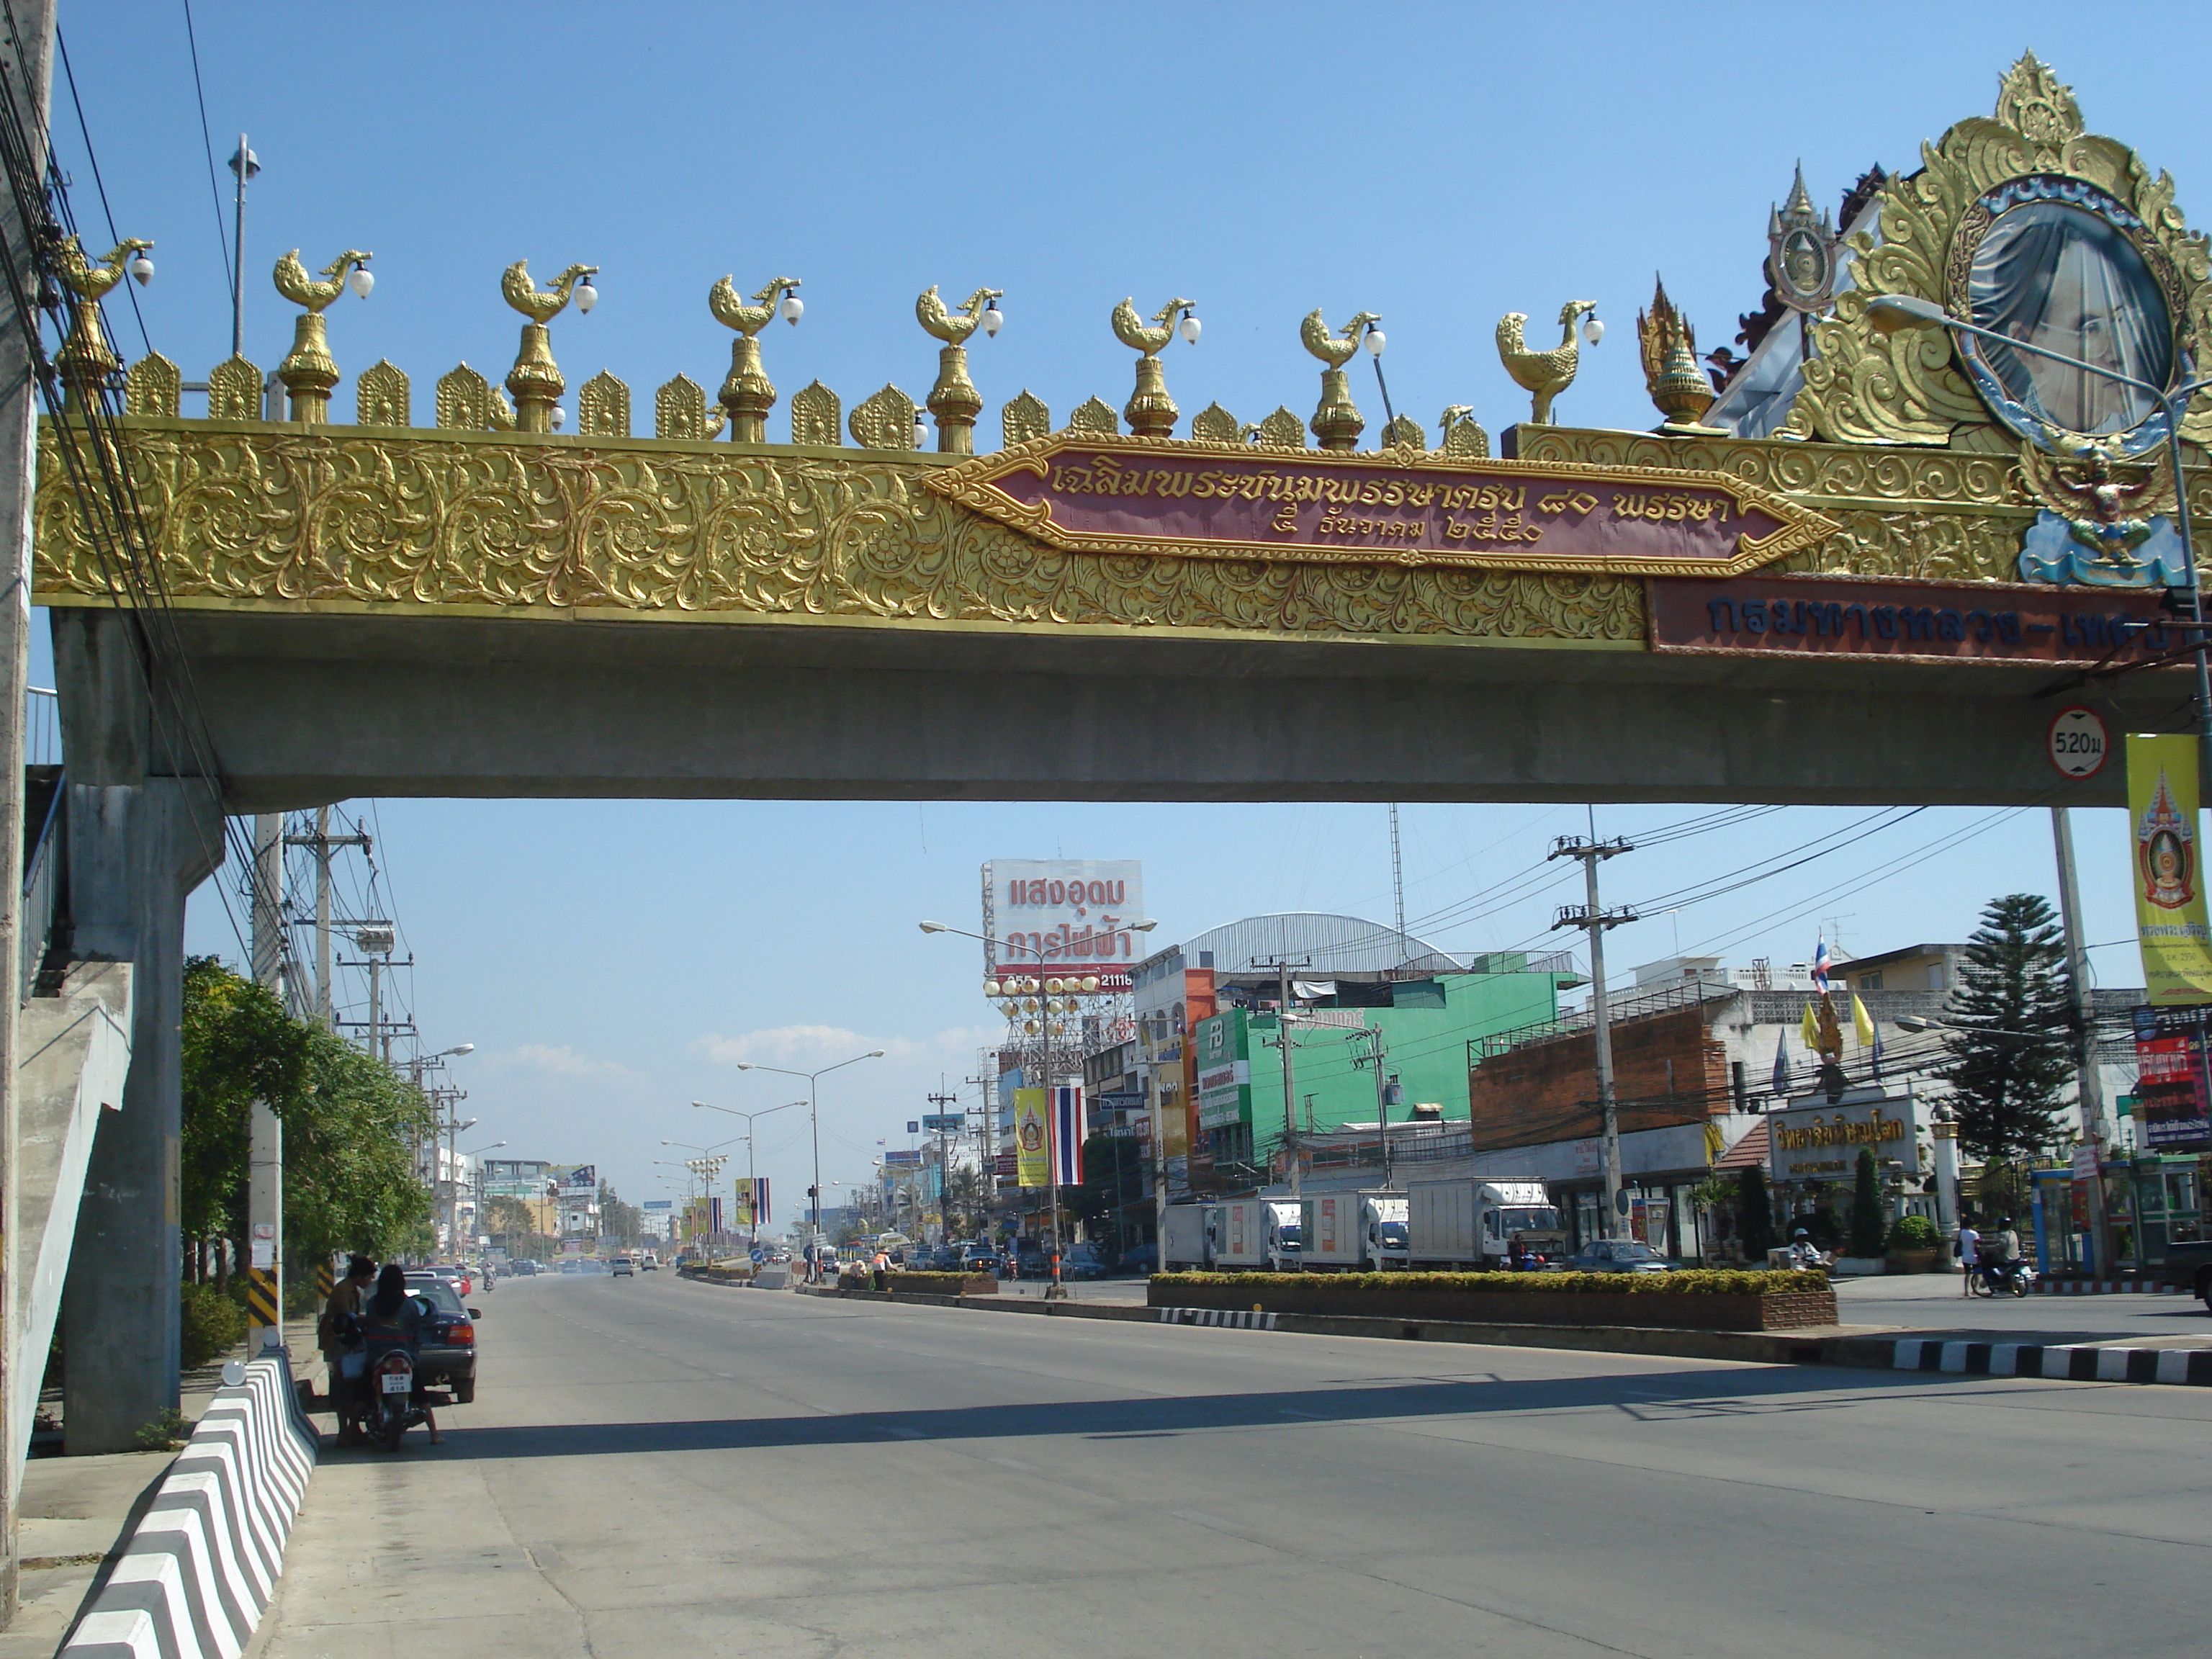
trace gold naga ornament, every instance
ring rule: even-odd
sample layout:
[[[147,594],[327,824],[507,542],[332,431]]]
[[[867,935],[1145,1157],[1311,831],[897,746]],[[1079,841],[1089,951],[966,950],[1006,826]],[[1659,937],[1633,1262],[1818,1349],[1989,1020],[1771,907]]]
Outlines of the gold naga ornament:
[[[764,374],[757,337],[777,314],[780,300],[787,319],[795,326],[802,308],[795,295],[802,279],[777,276],[755,293],[749,306],[739,299],[731,275],[726,275],[714,284],[708,297],[710,312],[716,320],[737,331],[729,373],[717,395],[733,441],[755,443],[766,441],[766,418],[777,399],[777,390]]]
[[[65,237],[58,251],[59,276],[72,295],[70,320],[67,336],[56,358],[56,368],[64,384],[65,402],[76,406],[96,398],[123,362],[108,341],[100,316],[100,301],[126,273],[126,261],[153,248],[153,241],[126,238],[98,260],[88,260],[77,235]]]
[[[1716,393],[1697,360],[1693,327],[1664,292],[1663,283],[1655,279],[1655,295],[1650,313],[1638,313],[1637,325],[1641,357],[1649,395],[1665,419],[1659,432],[1683,435],[1727,435],[1723,430],[1701,425],[1702,418],[1715,400]]]
[[[1365,424],[1352,398],[1344,366],[1358,350],[1364,330],[1381,320],[1379,315],[1364,311],[1354,315],[1336,335],[1332,335],[1317,308],[1300,323],[1300,339],[1305,349],[1326,365],[1322,375],[1321,399],[1309,425],[1323,450],[1348,451],[1354,449]]]
[[[968,376],[965,344],[980,326],[988,337],[996,334],[998,325],[989,319],[1003,315],[995,306],[1004,291],[978,287],[955,312],[947,309],[935,284],[916,298],[915,317],[927,333],[945,343],[939,353],[940,368],[925,403],[937,423],[939,453],[963,455],[974,455],[974,428],[984,402]]]
[[[1122,413],[1133,434],[1140,437],[1170,438],[1180,411],[1167,390],[1158,355],[1176,335],[1177,313],[1182,313],[1182,333],[1193,344],[1199,337],[1199,322],[1192,313],[1195,302],[1183,298],[1172,299],[1154,313],[1149,327],[1139,319],[1132,297],[1126,297],[1111,313],[1111,325],[1118,339],[1139,353],[1133,395]]]
[[[1562,307],[1559,319],[1564,333],[1559,347],[1549,351],[1530,351],[1523,338],[1527,313],[1509,313],[1497,325],[1496,342],[1502,363],[1513,380],[1533,394],[1531,425],[1552,425],[1553,399],[1573,382],[1578,368],[1577,321],[1597,308],[1595,301],[1576,299]],[[1582,330],[1582,337],[1594,346],[1602,338],[1603,325],[1592,316]]]
[[[504,383],[514,399],[514,429],[526,433],[550,433],[555,404],[566,389],[566,382],[551,356],[547,324],[568,306],[580,281],[583,284],[578,308],[586,313],[596,301],[596,293],[586,280],[599,268],[580,264],[568,267],[548,290],[538,291],[528,273],[526,259],[515,261],[501,276],[501,293],[507,302],[528,319],[522,327],[517,359]]]
[[[345,290],[349,271],[374,259],[373,253],[349,248],[320,271],[320,281],[309,277],[295,248],[278,260],[272,273],[273,284],[283,297],[306,308],[297,319],[292,349],[276,372],[288,393],[289,417],[295,422],[317,425],[327,423],[331,396],[341,375],[328,350],[324,312]]]

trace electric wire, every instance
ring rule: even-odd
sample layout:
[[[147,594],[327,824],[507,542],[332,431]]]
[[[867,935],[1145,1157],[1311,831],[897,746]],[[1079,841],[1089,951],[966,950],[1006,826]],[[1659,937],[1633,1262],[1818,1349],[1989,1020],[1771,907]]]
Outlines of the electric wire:
[[[110,246],[118,246],[122,240],[112,210],[70,63],[64,36],[58,23],[56,28],[56,43],[88,163],[107,226]],[[153,349],[134,283],[125,285],[146,354],[151,356]]]
[[[219,246],[227,290],[235,288],[235,279],[231,264],[229,241],[224,218],[222,194],[217,177],[192,15],[191,0],[182,0],[186,31],[213,204],[217,222]]]

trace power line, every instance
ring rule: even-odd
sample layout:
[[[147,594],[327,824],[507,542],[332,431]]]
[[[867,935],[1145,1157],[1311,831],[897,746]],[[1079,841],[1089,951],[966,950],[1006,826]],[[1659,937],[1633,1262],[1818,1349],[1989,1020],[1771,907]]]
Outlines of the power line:
[[[56,42],[86,153],[107,225],[110,246],[119,246],[122,240],[116,225],[80,98],[64,39],[58,22],[56,28]],[[136,284],[125,283],[125,287],[148,356],[154,352],[136,291]]]
[[[217,179],[190,0],[183,0],[183,8],[204,140],[204,146],[214,209],[217,222],[218,240],[228,289],[235,287],[223,215],[222,194]]]

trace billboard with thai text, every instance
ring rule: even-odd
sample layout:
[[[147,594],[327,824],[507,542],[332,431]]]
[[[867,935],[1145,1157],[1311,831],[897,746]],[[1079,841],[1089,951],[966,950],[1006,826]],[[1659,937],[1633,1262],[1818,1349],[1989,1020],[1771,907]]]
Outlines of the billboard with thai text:
[[[992,975],[1021,973],[1099,977],[1103,990],[1127,990],[1131,968],[1147,951],[1146,935],[1133,931],[1132,924],[1144,920],[1140,861],[994,860],[982,866],[984,933],[993,942],[986,947]]]

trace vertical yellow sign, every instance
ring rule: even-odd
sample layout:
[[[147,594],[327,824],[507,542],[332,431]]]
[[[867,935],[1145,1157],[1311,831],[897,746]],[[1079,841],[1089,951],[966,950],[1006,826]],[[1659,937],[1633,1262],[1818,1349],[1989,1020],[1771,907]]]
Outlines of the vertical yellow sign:
[[[2212,1002],[2212,929],[2208,927],[2199,832],[2199,740],[2192,735],[2129,735],[2126,743],[2132,872],[2141,952],[2149,1001],[2156,1006]]]
[[[1018,1184],[1024,1188],[1042,1188],[1050,1184],[1047,1136],[1048,1090],[1042,1088],[1018,1088],[1014,1091],[1015,1118]]]

